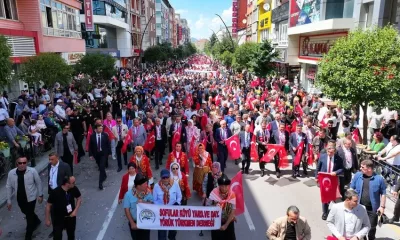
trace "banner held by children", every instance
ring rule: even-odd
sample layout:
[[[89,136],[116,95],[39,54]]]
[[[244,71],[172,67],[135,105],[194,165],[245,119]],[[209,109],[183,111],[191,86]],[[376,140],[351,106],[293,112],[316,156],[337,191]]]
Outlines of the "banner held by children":
[[[220,229],[221,225],[221,208],[214,206],[209,207],[197,206],[160,205],[140,203],[137,206],[137,225],[139,229],[175,230],[211,230]]]

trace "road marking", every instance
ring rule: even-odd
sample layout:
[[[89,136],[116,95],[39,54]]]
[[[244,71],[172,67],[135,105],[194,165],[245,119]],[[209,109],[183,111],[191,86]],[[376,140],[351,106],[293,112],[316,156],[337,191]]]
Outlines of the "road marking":
[[[244,206],[245,207],[244,214],[245,219],[249,227],[250,231],[255,231],[255,227],[252,220],[250,215],[247,209],[246,203]]]
[[[108,213],[100,231],[96,239],[97,240],[103,240],[103,239],[111,221],[114,214],[118,205],[119,191],[118,192],[114,201],[111,207],[111,208]]]

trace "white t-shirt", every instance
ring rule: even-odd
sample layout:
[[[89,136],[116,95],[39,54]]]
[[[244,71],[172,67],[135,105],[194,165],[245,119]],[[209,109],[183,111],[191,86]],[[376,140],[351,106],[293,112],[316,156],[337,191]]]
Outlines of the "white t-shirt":
[[[95,88],[94,91],[94,97],[97,98],[101,98],[102,97],[101,90],[103,90],[99,88]]]
[[[129,175],[128,184],[128,191],[133,188],[134,184],[134,179],[135,181],[136,174],[133,176]]]

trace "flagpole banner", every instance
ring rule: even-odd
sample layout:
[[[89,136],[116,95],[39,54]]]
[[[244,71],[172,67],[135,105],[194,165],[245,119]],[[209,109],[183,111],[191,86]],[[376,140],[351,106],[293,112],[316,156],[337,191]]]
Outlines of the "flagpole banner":
[[[211,206],[207,207],[201,206],[190,206],[168,205],[160,205],[140,203],[137,206],[137,225],[139,229],[173,230],[211,230],[220,229],[221,225],[221,208],[216,206]]]

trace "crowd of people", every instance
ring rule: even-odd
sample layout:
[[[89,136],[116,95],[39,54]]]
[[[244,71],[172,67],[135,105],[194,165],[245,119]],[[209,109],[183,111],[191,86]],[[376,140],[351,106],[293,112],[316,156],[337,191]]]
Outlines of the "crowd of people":
[[[255,169],[250,169],[250,162],[258,162],[261,178],[266,174],[268,161],[261,160],[268,154],[270,144],[281,146],[290,157],[278,153],[270,160],[274,165],[274,172],[279,179],[282,175],[281,170],[289,166],[288,159],[292,159],[292,178],[311,177],[312,166],[316,165],[315,176],[321,171],[338,177],[342,201],[329,210],[329,204],[322,204],[322,219],[326,221],[334,239],[361,239],[367,235],[369,240],[374,240],[379,215],[384,213],[386,201],[386,184],[392,184],[395,197],[400,187],[395,172],[399,173],[400,163],[400,151],[399,122],[397,112],[372,113],[369,127],[374,138],[365,150],[377,156],[374,161],[368,160],[360,161],[357,146],[361,137],[358,130],[359,116],[358,108],[345,110],[338,105],[327,104],[319,95],[308,93],[297,84],[282,77],[254,78],[248,73],[235,75],[218,63],[203,55],[196,55],[186,60],[157,64],[142,71],[120,69],[113,80],[105,84],[99,83],[88,93],[81,93],[74,85],[79,78],[64,88],[58,85],[54,89],[55,95],[50,97],[50,91],[44,87],[33,96],[25,92],[20,96],[12,116],[7,111],[9,106],[6,94],[0,100],[0,121],[5,122],[1,130],[10,146],[16,149],[20,148],[16,136],[30,135],[35,145],[43,144],[43,130],[50,129],[55,151],[50,154],[48,171],[49,195],[46,211],[46,225],[53,225],[52,238],[61,240],[65,228],[69,239],[74,239],[77,212],[81,203],[81,196],[73,176],[74,161],[78,165],[87,150],[90,159],[95,160],[99,169],[98,189],[103,190],[103,183],[107,178],[106,169],[110,159],[117,160],[119,173],[125,167],[127,172],[122,179],[119,202],[123,204],[133,239],[150,239],[150,230],[137,229],[137,203],[149,203],[161,205],[186,205],[188,199],[194,196],[194,192],[202,199],[205,206],[217,205],[222,207],[222,218],[221,229],[212,231],[212,239],[235,240],[235,195],[229,187],[231,181],[225,172],[229,149],[225,141],[235,135],[240,135],[241,158],[232,160],[241,168],[242,174],[259,174]],[[16,160],[17,168],[9,172],[7,183],[8,205],[11,209],[11,196],[15,192],[18,203],[27,220],[26,239],[31,239],[33,232],[40,222],[34,211],[37,197],[39,202],[44,199],[40,179],[34,168],[26,167],[28,159],[21,155]],[[290,206],[285,216],[275,221],[268,229],[267,236],[271,239],[311,239],[311,229],[296,206]],[[177,231],[158,230],[158,240],[176,239]],[[399,221],[400,201],[397,201],[394,217],[390,221]],[[377,163],[384,164],[382,176],[373,172]],[[156,182],[152,171],[161,169],[160,180]],[[187,73],[186,69],[201,69],[202,73]],[[354,218],[362,218],[361,222],[354,223]],[[192,184],[188,181],[190,173],[193,177]],[[354,227],[353,232],[348,229],[349,225]],[[128,151],[133,153],[128,160]]]

